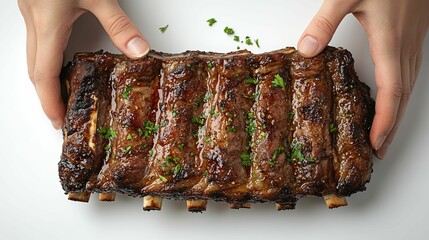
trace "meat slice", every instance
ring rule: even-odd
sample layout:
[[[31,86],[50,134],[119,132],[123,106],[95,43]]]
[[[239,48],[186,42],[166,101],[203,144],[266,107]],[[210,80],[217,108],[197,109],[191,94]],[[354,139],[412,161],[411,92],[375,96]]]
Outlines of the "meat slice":
[[[187,58],[166,60],[163,64],[161,74],[161,86],[157,126],[159,126],[159,133],[155,139],[153,153],[151,170],[149,174],[151,181],[143,190],[147,193],[154,193],[159,195],[160,192],[173,193],[190,190],[202,177],[202,173],[200,169],[201,162],[197,159],[199,154],[197,149],[198,133],[198,129],[199,125],[194,124],[193,120],[201,116],[203,109],[203,99],[207,91],[206,80],[206,63],[193,56],[187,56]]]
[[[328,64],[334,86],[335,106],[335,124],[337,131],[335,131],[335,162],[334,160],[336,183],[336,190],[340,196],[348,196],[357,191],[361,191],[365,190],[365,184],[369,182],[372,169],[372,163],[371,159],[372,151],[371,145],[369,139],[369,131],[375,111],[374,106],[374,102],[370,95],[369,87],[359,80],[353,67],[354,61],[349,51],[342,50],[336,50],[329,56],[330,60]]]
[[[211,62],[216,70],[211,72],[216,80],[210,82],[208,97],[211,104],[207,106],[211,107],[205,113],[204,119],[207,116],[207,123],[203,140],[204,146],[201,153],[202,160],[207,163],[207,172],[205,173],[208,184],[205,193],[216,198],[223,197],[237,199],[243,197],[241,193],[245,188],[250,165],[250,139],[249,122],[254,120],[250,118],[252,107],[255,101],[250,97],[254,95],[255,86],[250,84],[245,84],[246,79],[252,78],[251,73],[246,61],[246,54],[242,54]]]
[[[102,52],[77,54],[73,62],[64,69],[63,80],[67,82],[69,95],[64,133],[63,151],[59,165],[59,174],[63,188],[72,200],[87,201],[90,192],[101,192],[103,200],[113,200],[115,192],[145,198],[145,209],[161,209],[162,197],[189,200],[187,205],[193,211],[201,211],[206,208],[206,200],[211,199],[229,202],[232,208],[247,208],[251,202],[276,202],[278,209],[292,209],[299,198],[306,196],[323,196],[330,208],[346,204],[344,196],[364,190],[372,169],[369,130],[374,113],[374,102],[370,96],[368,87],[358,79],[354,70],[351,54],[343,49],[327,47],[320,55],[309,59],[303,58],[292,47],[258,55],[243,51],[224,54],[193,51],[177,54],[166,54],[153,51],[140,60],[131,60],[122,55],[114,55]]]
[[[295,198],[292,193],[294,192],[294,185],[293,169],[287,156],[287,151],[291,137],[291,130],[292,119],[290,114],[291,110],[291,88],[288,69],[289,65],[286,53],[290,53],[294,51],[293,49],[284,49],[286,51],[264,56],[257,60],[257,65],[254,71],[255,78],[247,81],[246,84],[253,84],[257,85],[256,91],[253,97],[256,103],[252,111],[255,121],[253,126],[254,132],[252,143],[252,165],[248,187],[254,191],[254,197],[263,200],[275,200],[278,202],[295,202]],[[284,82],[283,86],[277,85],[278,80]]]
[[[111,141],[103,147],[108,154],[105,166],[98,179],[98,191],[104,192],[109,191],[114,191],[136,196],[141,194],[141,190],[147,180],[148,165],[153,142],[153,137],[157,132],[157,127],[155,120],[159,95],[158,91],[159,85],[159,72],[162,64],[157,59],[151,58],[146,59],[133,61],[124,61],[116,65],[112,75],[113,100],[111,112],[112,122],[99,126],[98,132]],[[104,132],[99,131],[104,128]]]
[[[65,126],[63,130],[64,137],[64,141],[61,159],[59,163],[59,174],[63,189],[67,192],[84,192],[91,188],[91,184],[86,185],[95,181],[98,173],[103,164],[105,154],[102,148],[106,144],[106,140],[96,134],[97,125],[104,124],[108,119],[108,111],[110,104],[110,91],[109,82],[110,74],[117,60],[113,55],[101,52],[96,53],[88,53],[76,54],[74,62],[69,64],[62,73],[62,77],[67,86],[69,98],[65,120]]]
[[[332,85],[325,66],[327,61],[324,53],[311,59],[305,59],[296,54],[291,63],[290,73],[292,78],[292,110],[291,115],[293,118],[293,138],[289,148],[290,159],[295,169],[294,173],[296,182],[296,188],[295,190],[298,195],[316,195],[320,196],[332,192],[331,186],[333,170],[332,165],[332,155],[331,136],[329,131],[329,127],[332,122],[331,118],[332,106]]]

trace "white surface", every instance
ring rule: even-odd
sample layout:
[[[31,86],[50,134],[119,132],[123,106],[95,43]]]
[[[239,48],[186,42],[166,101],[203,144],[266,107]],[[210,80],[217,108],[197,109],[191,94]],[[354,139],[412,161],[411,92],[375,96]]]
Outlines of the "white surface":
[[[68,201],[61,188],[57,174],[57,164],[61,150],[62,139],[61,132],[53,130],[43,113],[32,85],[27,77],[25,50],[25,28],[15,1],[3,1],[0,16],[1,21],[0,94],[0,239],[168,239],[177,238],[196,239],[406,239],[428,239],[429,193],[428,189],[429,175],[428,147],[429,139],[429,111],[428,105],[429,73],[429,36],[425,40],[424,60],[416,87],[408,108],[408,112],[385,160],[379,161],[375,159],[374,171],[366,192],[356,194],[347,200],[350,206],[334,210],[328,210],[321,199],[310,198],[299,201],[295,211],[276,212],[272,204],[254,205],[251,210],[229,210],[227,204],[210,202],[206,214],[193,214],[186,212],[185,202],[165,201],[162,212],[143,212],[141,200],[119,196],[114,204],[99,202],[94,195],[89,204]],[[308,0],[282,1],[229,1],[225,0],[209,1],[130,1],[120,1],[125,10],[140,28],[155,49],[167,52],[178,52],[190,49],[221,51],[235,50],[237,44],[223,33],[224,26],[232,26],[241,37],[247,35],[260,39],[261,48],[251,47],[251,51],[262,52],[295,45],[301,33],[317,10],[321,1]],[[372,62],[370,58],[365,33],[353,17],[349,16],[343,22],[330,45],[348,48],[354,54],[358,75],[374,89]],[[86,15],[77,22],[66,56],[70,57],[75,51],[115,50],[99,25],[91,15]],[[211,28],[207,26],[206,20],[214,16],[219,22]],[[158,28],[167,24],[171,25],[163,35]]]

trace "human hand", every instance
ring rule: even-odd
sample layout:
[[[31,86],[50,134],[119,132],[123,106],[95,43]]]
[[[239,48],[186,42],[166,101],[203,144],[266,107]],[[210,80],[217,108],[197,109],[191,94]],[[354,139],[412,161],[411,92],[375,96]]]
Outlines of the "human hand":
[[[424,0],[325,0],[322,6],[302,35],[298,43],[298,50],[304,57],[312,57],[321,52],[329,42],[342,19],[349,13],[353,13],[366,31],[368,36],[371,54],[375,67],[375,79],[377,87],[376,106],[376,112],[370,134],[371,145],[376,151],[376,156],[383,159],[397,131],[404,114],[418,74],[422,59],[422,47],[429,25],[429,0]]]
[[[53,126],[57,129],[61,128],[64,122],[65,108],[61,96],[59,76],[61,70],[63,59],[63,53],[67,45],[71,32],[73,23],[85,12],[91,12],[97,17],[115,45],[119,50],[131,58],[139,58],[147,54],[150,48],[148,44],[139,31],[119,6],[116,0],[75,0],[71,1],[45,0],[18,0],[18,4],[25,21],[27,32],[27,58],[28,72],[30,79],[34,85],[44,111],[47,116],[51,121]]]

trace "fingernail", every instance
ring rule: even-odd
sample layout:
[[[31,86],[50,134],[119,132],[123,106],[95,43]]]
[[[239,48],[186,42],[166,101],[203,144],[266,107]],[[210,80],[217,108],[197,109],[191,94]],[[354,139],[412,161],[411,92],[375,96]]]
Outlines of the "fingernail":
[[[378,158],[383,159],[385,156],[388,150],[390,145],[388,144],[384,144],[378,151],[377,149],[377,154],[376,154]]]
[[[387,136],[381,136],[376,140],[375,145],[375,150],[377,150],[378,151],[382,146],[385,141],[386,137]]]
[[[129,56],[135,58],[139,58],[145,55],[149,52],[150,48],[149,44],[146,41],[139,37],[135,37],[128,42],[127,47],[127,52]]]
[[[299,51],[305,55],[307,56],[311,56],[315,54],[319,47],[319,45],[318,41],[314,38],[310,36],[305,36],[302,40],[299,46]]]
[[[63,122],[61,121],[53,121],[51,122],[53,126],[56,130],[57,130],[61,129],[63,125]]]

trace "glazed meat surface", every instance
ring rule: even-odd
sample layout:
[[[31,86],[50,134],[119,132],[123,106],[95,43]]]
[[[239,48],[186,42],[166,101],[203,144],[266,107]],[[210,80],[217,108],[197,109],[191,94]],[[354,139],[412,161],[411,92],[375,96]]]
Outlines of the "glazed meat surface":
[[[63,149],[59,166],[59,175],[65,193],[91,192],[108,193],[116,192],[133,196],[157,196],[179,199],[213,199],[232,203],[269,202],[292,204],[302,196],[323,196],[331,194],[346,196],[364,190],[372,172],[371,147],[368,136],[374,113],[374,104],[368,87],[359,80],[354,70],[352,56],[348,51],[340,48],[327,47],[320,55],[309,59],[301,57],[294,48],[288,48],[261,54],[239,51],[226,54],[191,51],[179,54],[168,54],[152,51],[145,58],[134,60],[104,52],[76,54],[74,60],[64,68],[62,76],[68,91],[68,98]]]

